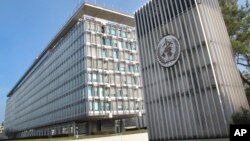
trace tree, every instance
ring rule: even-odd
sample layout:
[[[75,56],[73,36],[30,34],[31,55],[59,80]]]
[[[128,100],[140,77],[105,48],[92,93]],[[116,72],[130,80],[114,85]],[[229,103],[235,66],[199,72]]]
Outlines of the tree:
[[[237,2],[225,2],[225,0],[219,0],[223,16],[231,42],[233,48],[235,60],[237,65],[239,69],[240,75],[242,79],[243,82],[249,86],[250,86],[250,77],[245,76],[250,74],[250,9],[249,0],[245,0],[244,4],[240,6]]]
[[[246,124],[250,124],[250,111],[247,109],[241,108],[241,110],[237,112],[232,115],[232,120],[233,124],[241,124],[245,125]]]

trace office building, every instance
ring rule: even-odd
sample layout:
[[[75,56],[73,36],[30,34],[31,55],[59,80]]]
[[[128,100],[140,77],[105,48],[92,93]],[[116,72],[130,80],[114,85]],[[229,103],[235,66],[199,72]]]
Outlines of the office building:
[[[140,57],[141,61],[143,86],[145,105],[146,110],[149,136],[149,140],[168,140],[173,139],[177,140],[184,139],[207,138],[219,138],[228,137],[229,127],[232,113],[239,111],[242,107],[249,109],[242,82],[235,64],[231,45],[219,5],[217,0],[151,0],[135,12],[135,16]]]
[[[12,138],[43,136],[48,136],[74,134],[90,134],[98,132],[119,132],[126,127],[131,127],[144,126],[144,120],[143,99],[141,89],[141,79],[134,23],[134,17],[129,15],[101,7],[85,3],[76,12],[57,34],[41,54],[36,59],[32,65],[9,93],[7,101],[5,122],[6,130]]]
[[[3,134],[4,130],[4,126],[0,125],[0,134]]]

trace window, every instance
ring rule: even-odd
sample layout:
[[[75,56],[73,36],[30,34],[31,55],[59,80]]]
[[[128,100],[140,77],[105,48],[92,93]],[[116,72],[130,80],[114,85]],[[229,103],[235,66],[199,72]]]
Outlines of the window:
[[[139,72],[139,66],[137,65],[138,66],[134,66],[134,72]]]
[[[102,97],[103,97],[104,93],[103,88],[99,88],[99,96]]]
[[[111,35],[114,35],[115,37],[116,33],[116,29],[113,27],[111,27]]]
[[[97,74],[93,73],[92,77],[92,81],[95,82],[97,82]]]
[[[120,69],[119,63],[115,63],[115,70],[117,71],[121,70]]]
[[[88,86],[88,96],[92,96],[92,87],[90,86]]]
[[[114,50],[113,53],[113,58],[115,59],[119,59],[119,51],[118,50]]]
[[[96,87],[94,87],[94,95],[97,96],[98,96],[98,88]]]
[[[89,102],[89,110],[92,111],[93,109],[92,102]]]
[[[131,43],[132,50],[136,50],[136,45],[133,43]]]
[[[88,75],[88,80],[91,81],[92,81],[92,77],[90,72]]]
[[[110,32],[110,26],[106,26],[106,28],[105,29],[107,34],[111,33]]]
[[[110,38],[106,38],[105,43],[105,45],[111,46],[112,44],[112,40]]]
[[[118,108],[117,106],[118,110],[123,110],[123,106],[122,101],[118,101]]]
[[[122,48],[122,42],[121,41],[117,41],[117,46],[118,48]]]
[[[120,38],[121,36],[121,30],[118,30],[117,33]]]
[[[107,49],[103,49],[102,53],[102,57],[108,57],[108,53]]]
[[[96,111],[100,110],[99,109],[99,102],[96,102],[95,100],[93,110]]]
[[[105,33],[105,26],[102,26],[102,31],[100,32]]]
[[[101,28],[101,23],[96,23],[97,31],[97,32],[101,32],[102,28],[101,30],[102,26]]]
[[[132,65],[128,65],[128,69],[130,70],[127,71],[132,72],[133,72],[133,66]]]
[[[124,73],[125,69],[125,64],[121,63],[120,66],[120,71],[123,71]]]
[[[126,38],[127,35],[125,31],[121,31],[121,37]]]
[[[131,43],[127,42],[126,43],[126,49],[131,49]]]
[[[132,84],[136,84],[137,80],[136,81],[137,78],[136,77],[132,77]]]
[[[105,38],[103,36],[102,40],[102,44],[105,45]]]
[[[106,111],[110,111],[110,104],[111,103],[107,102],[105,104],[105,109]]]
[[[132,61],[133,61],[133,55],[130,54],[129,56],[129,60]]]
[[[97,82],[103,82],[103,75],[101,74],[99,74],[99,81]]]

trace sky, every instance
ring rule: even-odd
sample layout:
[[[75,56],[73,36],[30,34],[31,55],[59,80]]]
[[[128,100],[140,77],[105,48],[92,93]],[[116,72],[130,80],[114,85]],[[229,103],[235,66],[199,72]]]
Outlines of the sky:
[[[0,124],[4,119],[6,100],[6,96],[16,83],[30,66],[34,60],[48,44],[59,30],[75,11],[77,7],[83,0],[0,0]],[[87,2],[94,3],[98,5],[107,7],[128,13],[132,13],[141,6],[149,0],[86,0]],[[238,2],[242,3],[246,0],[241,0]]]
[[[6,100],[6,96],[8,93],[27,70],[34,60],[42,51],[48,44],[59,30],[76,10],[76,9],[83,0],[0,0],[0,123],[4,120]],[[100,6],[103,6],[121,11],[131,14],[148,0],[85,0],[90,3],[95,3]]]

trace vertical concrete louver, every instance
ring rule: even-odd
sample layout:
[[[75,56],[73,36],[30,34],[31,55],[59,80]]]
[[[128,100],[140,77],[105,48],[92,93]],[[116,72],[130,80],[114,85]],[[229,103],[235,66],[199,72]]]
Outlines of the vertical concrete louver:
[[[218,1],[214,0],[151,0],[135,12],[136,23],[140,57],[142,69],[143,87],[148,124],[149,136],[150,140],[180,139],[225,137],[228,136],[230,118],[233,112],[238,111],[240,107],[249,108],[240,77],[233,58],[230,42],[219,6]],[[179,41],[180,53],[179,57],[175,58],[177,60],[174,65],[165,67],[159,63],[158,52],[165,53],[159,49],[159,45],[166,48],[169,46],[160,45],[163,38],[168,43],[169,38],[174,41],[174,37]],[[179,44],[175,43],[171,50],[176,51]],[[174,52],[168,50],[169,56]],[[163,58],[163,62],[170,58]]]

